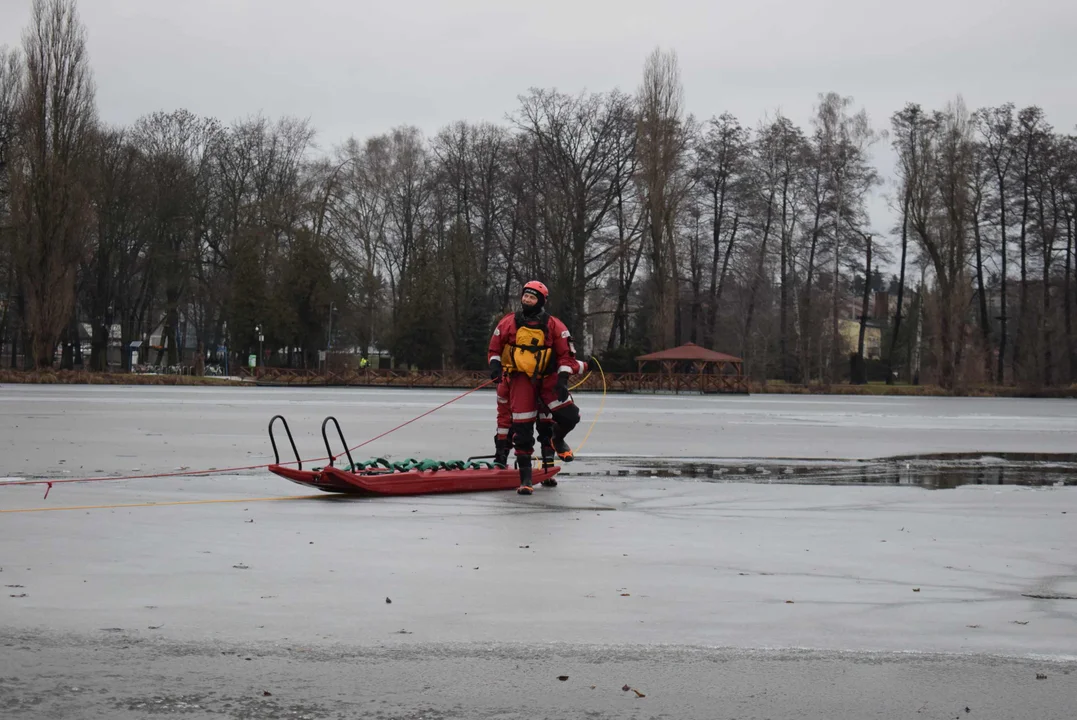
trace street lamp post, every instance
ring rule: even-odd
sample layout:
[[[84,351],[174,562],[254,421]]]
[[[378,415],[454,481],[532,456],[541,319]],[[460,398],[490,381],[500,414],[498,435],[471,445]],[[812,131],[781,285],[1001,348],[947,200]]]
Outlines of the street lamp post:
[[[259,349],[259,353],[258,358],[256,362],[256,368],[257,368],[263,365],[263,345],[264,337],[262,327],[259,323],[256,327],[256,331],[258,335]]]
[[[327,341],[326,360],[326,371],[328,372],[329,359],[332,345],[332,327],[333,313],[335,309],[335,303],[331,301],[329,313],[329,328]]]

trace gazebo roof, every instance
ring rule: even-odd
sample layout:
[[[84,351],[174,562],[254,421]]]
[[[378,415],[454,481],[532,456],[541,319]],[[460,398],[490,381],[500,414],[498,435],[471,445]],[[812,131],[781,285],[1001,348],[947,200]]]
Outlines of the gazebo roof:
[[[681,346],[635,357],[638,362],[657,361],[736,362],[743,362],[742,358],[707,349],[689,341]]]

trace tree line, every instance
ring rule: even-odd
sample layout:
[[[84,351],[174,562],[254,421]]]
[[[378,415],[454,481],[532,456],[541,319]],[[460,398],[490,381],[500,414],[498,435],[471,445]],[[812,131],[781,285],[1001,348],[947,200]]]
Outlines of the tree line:
[[[970,383],[1072,384],[1077,374],[1077,345],[1073,327],[1077,201],[1077,139],[1052,129],[1041,108],[1007,105],[970,111],[958,100],[937,111],[910,102],[879,129],[851,98],[822,93],[807,129],[778,113],[750,127],[728,113],[701,120],[687,112],[675,53],[657,50],[647,58],[635,93],[530,89],[500,123],[455,122],[429,138],[409,125],[320,152],[308,121],[251,116],[227,124],[180,109],[150,113],[125,128],[98,119],[86,33],[74,0],[36,0],[21,48],[0,49],[0,345],[30,367],[63,366],[105,370],[111,329],[119,326],[122,346],[160,334],[153,362],[177,365],[187,347],[255,352],[262,336],[272,364],[316,367],[320,349],[375,348],[417,368],[482,368],[490,330],[529,278],[550,286],[552,307],[589,351],[626,370],[636,354],[689,341],[743,357],[752,376],[802,382],[866,381],[865,326],[882,333],[882,359],[871,366],[878,378],[934,381],[948,388]],[[893,228],[872,228],[867,210],[870,198],[886,192],[897,220]],[[883,179],[871,158],[888,142],[897,166]],[[859,344],[851,352],[841,327],[851,319],[860,325]],[[79,323],[91,327],[89,358],[83,357]],[[880,313],[870,294],[886,292]]]

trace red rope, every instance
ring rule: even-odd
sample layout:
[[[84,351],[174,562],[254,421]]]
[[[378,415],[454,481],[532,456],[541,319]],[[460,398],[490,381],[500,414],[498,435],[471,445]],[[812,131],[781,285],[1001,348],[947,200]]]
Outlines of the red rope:
[[[355,450],[373,442],[422,418],[492,383],[495,380],[487,380],[487,381],[448,401],[428,411],[385,432],[353,447],[349,448],[349,452]]]
[[[102,476],[79,478],[45,479],[2,482],[0,486],[32,485],[47,484],[45,498],[53,485],[64,483],[145,479],[196,476],[268,468],[269,464],[254,465],[198,470],[122,476]],[[349,449],[349,452],[362,447],[388,435],[448,405],[457,401],[490,384],[494,380],[489,380],[418,416]],[[336,458],[321,457],[307,460],[283,462],[278,465],[290,465],[299,462],[314,462]]]

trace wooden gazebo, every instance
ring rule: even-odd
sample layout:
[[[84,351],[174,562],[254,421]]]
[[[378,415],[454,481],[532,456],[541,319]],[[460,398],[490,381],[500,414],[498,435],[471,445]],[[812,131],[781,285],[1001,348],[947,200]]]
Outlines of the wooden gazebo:
[[[743,373],[743,359],[738,357],[705,348],[689,341],[680,346],[636,357],[639,373],[643,375],[648,364],[657,364],[659,369],[658,388],[675,392],[694,391],[705,393],[729,392],[736,393],[748,393],[748,385]]]

